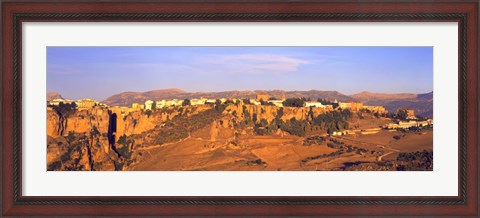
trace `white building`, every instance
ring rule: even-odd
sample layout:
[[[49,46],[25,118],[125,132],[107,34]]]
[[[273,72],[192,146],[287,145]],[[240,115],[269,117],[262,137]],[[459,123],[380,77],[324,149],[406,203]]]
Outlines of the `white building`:
[[[166,101],[164,100],[160,100],[155,102],[156,104],[156,108],[164,108],[166,105]]]
[[[165,104],[165,106],[181,106],[183,102],[183,100],[180,100],[175,99],[171,100],[167,100]]]
[[[283,100],[269,100],[268,102],[273,104],[278,107],[283,107]]]
[[[433,126],[433,120],[431,119],[429,119],[425,121],[418,121],[420,122],[415,121],[411,121],[405,122],[400,121],[398,124],[394,123],[388,124],[387,127],[389,129],[399,129],[397,128],[406,129],[412,127],[418,127]]]
[[[205,104],[206,100],[204,99],[192,99],[191,101],[190,99],[190,104],[194,106],[195,105],[201,105]]]
[[[309,102],[305,102],[305,107],[316,107],[325,108],[325,106],[321,103],[319,102],[315,102],[311,101]]]
[[[53,100],[46,102],[49,104],[47,105],[57,106],[62,102],[64,104],[69,104],[75,101],[64,99],[53,99]]]
[[[147,110],[152,110],[152,109],[154,102],[151,100],[147,100],[144,104],[144,109]]]
[[[254,99],[250,99],[250,103],[254,105],[260,105],[262,104],[258,101]]]
[[[109,106],[103,103],[98,103],[98,106],[105,108],[106,108],[108,107]]]
[[[97,105],[98,105],[98,102],[95,100],[87,98],[86,98],[76,101],[77,107],[80,108],[92,108]]]
[[[211,103],[212,104],[216,103],[216,99],[208,99],[207,98],[206,103]]]

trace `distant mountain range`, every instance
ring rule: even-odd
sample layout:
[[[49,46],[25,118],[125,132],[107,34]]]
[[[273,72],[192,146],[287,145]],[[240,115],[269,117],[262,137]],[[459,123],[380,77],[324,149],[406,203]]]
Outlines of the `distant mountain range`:
[[[404,93],[393,94],[379,93],[363,92],[351,95],[345,95],[336,91],[321,91],[317,90],[301,91],[265,90],[241,91],[205,92],[188,92],[178,89],[172,88],[170,89],[163,89],[144,92],[124,92],[108,97],[103,103],[113,106],[129,106],[133,103],[141,103],[147,100],[172,99],[191,99],[204,97],[216,99],[221,98],[254,98],[258,94],[267,94],[272,97],[281,98],[284,94],[286,98],[301,97],[309,98],[313,100],[320,98],[332,101],[336,100],[341,101],[360,101],[367,105],[379,105],[383,106],[389,111],[394,112],[400,108],[410,108],[416,110],[416,115],[433,117],[433,92],[420,94]],[[62,98],[59,93],[48,93],[48,99],[58,98]]]
[[[370,105],[380,105],[385,107],[388,111],[394,112],[400,108],[410,108],[415,110],[415,114],[419,116],[424,116],[433,117],[433,92],[426,93],[422,94],[410,94],[406,93],[396,94],[372,93],[368,92],[362,92],[357,94],[352,95],[350,96],[360,101],[361,101],[365,104]]]
[[[351,95],[351,97],[355,98],[355,99],[363,101],[376,100],[390,100],[416,98],[417,96],[417,94],[405,93],[391,94],[379,93],[373,93],[365,91],[363,92]]]
[[[316,90],[304,91],[294,91],[272,90],[235,91],[211,92],[188,92],[178,89],[164,89],[160,90],[156,90],[144,92],[125,92],[111,96],[101,103],[109,105],[130,105],[135,102],[139,103],[147,100],[170,99],[191,99],[204,97],[216,99],[221,98],[255,98],[257,94],[267,94],[272,97],[280,98],[284,94],[286,98],[301,97],[310,98],[314,100],[321,98],[333,101],[336,99],[339,101],[351,100],[355,100],[355,98],[342,94],[336,91],[320,91]]]

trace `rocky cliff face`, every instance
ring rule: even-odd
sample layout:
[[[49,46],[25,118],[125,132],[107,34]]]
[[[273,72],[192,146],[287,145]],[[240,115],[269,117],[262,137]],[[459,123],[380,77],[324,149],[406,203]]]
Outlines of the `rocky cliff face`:
[[[77,111],[71,115],[67,116],[63,116],[55,111],[49,109],[47,112],[47,135],[52,136],[67,136],[70,131],[78,133],[90,132],[94,125],[101,132],[106,133],[108,129],[109,117],[108,110],[103,108],[93,108],[95,109]]]
[[[54,137],[63,136],[67,136],[69,132],[80,133],[90,133],[94,127],[101,133],[107,133],[111,121],[109,116],[116,115],[116,134],[128,136],[145,132],[154,128],[180,115],[188,117],[212,108],[212,106],[201,106],[199,107],[186,107],[183,109],[170,109],[160,110],[153,112],[136,111],[125,114],[114,108],[109,109],[103,108],[95,108],[77,111],[71,115],[62,119],[60,115],[53,110],[47,110],[47,135]],[[258,122],[263,119],[269,122],[273,120],[278,116],[285,121],[294,118],[297,120],[303,120],[308,119],[310,110],[315,117],[327,111],[322,108],[288,107],[280,108],[275,106],[257,105],[229,104],[223,112],[223,115],[229,115],[223,118],[227,123],[230,122],[236,123],[244,121],[246,116]],[[234,119],[228,122],[228,118]]]
[[[141,111],[133,112],[129,114],[123,114],[114,109],[110,110],[105,108],[92,108],[92,109],[76,111],[68,115],[64,115],[54,110],[47,110],[47,133],[48,139],[47,146],[47,169],[52,170],[121,170],[127,165],[133,161],[128,156],[134,142],[126,143],[119,143],[121,136],[126,135],[138,134],[152,129],[169,118],[178,115],[178,111],[152,113],[151,115]]]
[[[316,116],[326,112],[323,108],[295,108],[291,107],[279,108],[274,106],[258,105],[229,104],[222,108],[218,108],[214,105],[193,106],[165,109],[161,109],[154,111],[136,111],[125,113],[122,108],[94,108],[86,110],[80,110],[64,115],[54,110],[49,109],[47,116],[48,153],[47,158],[48,170],[124,170],[129,169],[130,165],[137,163],[143,158],[142,150],[168,143],[174,143],[191,137],[202,138],[202,134],[206,135],[205,139],[211,142],[226,141],[235,141],[236,134],[254,134],[251,123],[270,122],[276,119],[289,120],[293,118],[300,121],[311,119],[312,114]],[[238,125],[245,121],[250,122],[250,126]]]
[[[76,111],[72,114],[66,117],[63,117],[54,110],[47,110],[47,135],[56,137],[57,136],[67,136],[69,132],[80,133],[89,133],[93,128],[97,128],[100,133],[107,133],[111,117],[114,113],[116,117],[116,134],[125,135],[139,134],[152,129],[156,126],[160,125],[166,121],[171,119],[182,113],[177,110],[166,110],[149,113],[142,111],[137,111],[126,114],[122,114],[119,109],[93,108],[92,109]]]
[[[260,122],[263,118],[268,122],[270,122],[276,118],[277,116],[284,121],[294,118],[297,120],[305,120],[309,119],[309,115],[311,112],[315,116],[328,112],[325,108],[321,108],[291,107],[284,107],[282,108],[274,106],[260,105],[246,105],[238,104],[240,105],[229,104],[223,113],[233,116],[235,119],[232,121],[237,123],[244,121],[245,118],[248,117],[256,122]]]
[[[67,114],[63,114],[50,108],[47,111],[47,161],[49,170],[121,170],[126,168],[130,164],[134,162],[132,158],[132,151],[138,146],[148,142],[148,134],[173,119],[179,116],[186,118],[197,115],[207,110],[211,110],[213,106],[208,105],[197,107],[187,107],[171,109],[163,109],[152,112],[142,111],[135,111],[128,113],[123,113],[121,108],[103,108],[99,107],[86,110],[77,110]]]

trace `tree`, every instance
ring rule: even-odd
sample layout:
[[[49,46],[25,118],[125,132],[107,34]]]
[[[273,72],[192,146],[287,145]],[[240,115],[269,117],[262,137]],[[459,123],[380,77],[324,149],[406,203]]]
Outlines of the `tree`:
[[[331,104],[335,110],[337,108],[339,107],[339,103],[333,103]]]
[[[90,133],[91,136],[95,136],[94,137],[99,135],[100,133],[96,125],[93,125],[92,129]]]
[[[67,117],[73,113],[74,113],[77,107],[76,103],[74,102],[70,103],[66,103],[60,102],[58,106],[53,106],[52,108],[63,117]]]
[[[312,120],[314,119],[314,114],[311,106],[309,109],[308,115],[311,121]]]
[[[321,104],[326,105],[331,105],[334,103],[330,101],[326,100],[328,99],[323,99],[319,98],[318,97],[317,102],[323,103]]]
[[[276,118],[280,119],[284,114],[283,107],[282,107],[278,109],[277,113]]]
[[[357,117],[358,115],[359,119],[364,119],[363,114],[360,110],[358,113],[357,111]]]
[[[121,136],[120,137],[117,142],[117,143],[122,145],[126,145],[128,144],[127,137],[125,134]]]
[[[257,135],[264,135],[271,134],[273,129],[274,128],[269,128],[274,126],[270,126],[267,120],[265,119],[261,119],[259,122],[254,125],[254,130]]]
[[[387,118],[395,118],[395,114],[391,112],[388,112],[386,115]]]
[[[268,121],[265,119],[263,117],[260,121],[260,125],[266,127],[264,126],[268,126]]]
[[[69,131],[67,136],[66,139],[68,144],[71,144],[75,139],[75,135],[73,131]]]
[[[190,99],[186,99],[182,102],[182,106],[187,106],[191,105],[191,103]]]
[[[146,113],[148,118],[149,117],[152,115],[152,111],[151,110],[147,110],[145,113]]]
[[[227,99],[224,104],[235,104],[235,102],[231,99]]]
[[[298,121],[294,118],[289,119],[284,125],[281,125],[281,129],[293,135],[300,136],[305,136],[306,132],[306,129],[307,121],[303,120],[302,121]]]
[[[296,98],[289,98],[287,99],[283,102],[283,104],[284,106],[289,107],[303,107],[303,106],[305,102],[305,100],[304,99]]]
[[[151,110],[152,108],[152,112],[154,110],[156,110],[156,101],[153,101],[152,106]]]
[[[273,103],[266,101],[265,102],[262,98],[260,101],[261,106],[262,105],[275,106]]]
[[[332,133],[333,135],[333,132],[331,128],[328,128],[327,130],[327,134],[331,135]]]
[[[226,105],[222,104],[222,103],[218,98],[215,103],[215,110],[217,110],[219,112],[223,112],[226,107]]]
[[[402,120],[406,120],[408,116],[407,113],[407,111],[405,110],[398,110],[397,115],[396,113],[396,118]]]

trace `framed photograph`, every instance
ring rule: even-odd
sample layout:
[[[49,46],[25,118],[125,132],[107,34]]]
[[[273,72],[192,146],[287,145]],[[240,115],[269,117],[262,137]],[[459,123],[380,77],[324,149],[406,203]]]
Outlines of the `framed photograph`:
[[[2,6],[2,107],[1,111],[2,169],[2,216],[55,216],[78,215],[96,216],[199,215],[315,216],[328,215],[437,216],[441,215],[478,216],[478,1],[386,2],[272,2],[194,1],[190,2],[66,1],[3,1]]]

